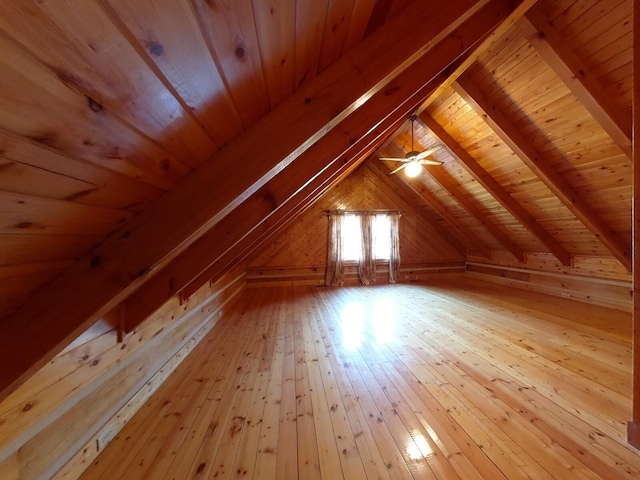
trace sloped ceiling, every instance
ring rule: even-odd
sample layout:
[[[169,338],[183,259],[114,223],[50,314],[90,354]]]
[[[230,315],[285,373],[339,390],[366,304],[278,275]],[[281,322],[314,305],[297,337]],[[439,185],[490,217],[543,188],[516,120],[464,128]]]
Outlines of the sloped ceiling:
[[[387,155],[409,150],[408,115],[420,112],[416,141],[423,148],[442,141],[448,147],[434,155],[445,163],[406,183],[431,206],[430,217],[466,250],[469,258],[527,260],[530,253],[546,255],[567,268],[577,256],[599,257],[629,269],[631,178],[630,143],[631,83],[631,1],[455,1],[443,10],[438,2],[387,0],[320,1],[110,0],[43,2],[5,1],[0,6],[0,186],[3,226],[0,236],[0,303],[3,315],[0,360],[4,366],[0,399],[98,317],[123,303],[140,318],[182,289],[212,277],[249,254],[374,152]]]

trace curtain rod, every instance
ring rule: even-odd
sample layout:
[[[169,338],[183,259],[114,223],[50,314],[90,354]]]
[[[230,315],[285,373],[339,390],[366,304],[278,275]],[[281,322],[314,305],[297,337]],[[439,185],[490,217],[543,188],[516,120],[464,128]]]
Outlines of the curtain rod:
[[[338,213],[352,214],[357,213],[381,213],[394,214],[392,213],[402,214],[402,210],[377,209],[363,210],[346,210],[337,209],[333,210],[324,210],[323,213],[329,215],[329,214]]]

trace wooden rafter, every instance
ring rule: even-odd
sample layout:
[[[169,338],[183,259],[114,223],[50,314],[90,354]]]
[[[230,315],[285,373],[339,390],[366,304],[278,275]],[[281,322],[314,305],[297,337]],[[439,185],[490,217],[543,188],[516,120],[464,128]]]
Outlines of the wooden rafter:
[[[215,262],[199,275],[189,282],[181,292],[187,298],[208,281],[214,282],[224,274],[227,270],[235,265],[244,261],[251,261],[251,259],[262,246],[266,244],[312,207],[326,192],[345,178],[367,157],[373,152],[369,151],[360,158],[356,158],[344,165],[336,175],[334,179],[318,188],[293,212],[286,215],[279,215],[277,219],[271,218],[272,222],[264,222],[257,226],[261,233],[257,236],[247,236],[232,249],[227,252],[223,257]]]
[[[478,237],[455,218],[432,192],[427,189],[422,182],[417,179],[402,177],[403,182],[423,200],[428,204],[451,226],[462,244],[467,245],[467,251],[475,252],[476,251],[486,258],[491,258],[490,250],[477,238]],[[388,174],[394,168],[385,163],[388,169]],[[398,148],[398,153],[401,154]]]
[[[540,8],[537,6],[532,8],[517,23],[518,28],[534,47],[546,63],[550,66],[575,96],[630,159],[631,157],[631,119],[615,103],[597,79],[568,46],[566,42],[547,20]]]
[[[490,52],[501,38],[530,8],[536,4],[537,0],[526,0],[513,10],[510,15],[495,28],[476,48],[465,60],[458,65],[453,65],[445,71],[446,79],[442,83],[423,103],[417,110],[415,114],[419,114],[424,111],[440,96],[476,61],[483,55]]]
[[[401,180],[397,175],[389,175],[388,171],[384,171],[382,166],[375,162],[371,162],[369,169],[376,177],[380,181],[386,185],[399,195],[405,201],[411,205],[416,205],[416,209],[424,221],[428,224],[454,248],[462,255],[466,255],[466,248],[452,235],[446,229],[441,229],[437,223],[427,215],[421,214],[421,207],[429,205],[427,201],[413,192],[408,185]]]
[[[448,192],[451,196],[469,215],[477,220],[485,229],[491,235],[501,244],[519,261],[524,262],[525,260],[524,251],[504,232],[499,227],[488,220],[486,212],[478,205],[469,199],[467,195],[460,190],[460,185],[447,173],[438,167],[426,166],[425,170],[433,179],[441,187]]]
[[[422,113],[419,118],[430,131],[433,137],[447,146],[467,172],[497,201],[532,234],[544,244],[564,266],[571,266],[571,256],[561,244],[528,212],[463,148],[427,113]]]
[[[463,76],[454,84],[454,88],[478,115],[482,116],[490,127],[538,177],[577,218],[583,223],[622,264],[626,268],[631,272],[631,263],[630,246],[624,242],[553,167],[550,163],[506,118],[496,107],[485,98],[474,84]]]
[[[497,226],[488,220],[486,213],[483,209],[468,197],[461,189],[459,184],[445,171],[440,167],[425,166],[424,170],[431,176],[433,180],[451,196],[469,215],[480,223],[491,236],[492,236],[520,261],[525,261],[523,250],[505,233]],[[392,153],[393,156],[403,156],[403,152],[398,150]]]

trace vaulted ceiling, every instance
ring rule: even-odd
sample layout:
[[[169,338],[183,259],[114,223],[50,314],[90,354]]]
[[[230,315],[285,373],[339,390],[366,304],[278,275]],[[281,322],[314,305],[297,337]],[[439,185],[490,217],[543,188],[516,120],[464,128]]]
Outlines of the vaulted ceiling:
[[[422,149],[441,142],[447,147],[433,155],[444,165],[428,168],[417,180],[403,180],[430,206],[429,215],[469,258],[526,260],[533,253],[566,268],[580,255],[617,262],[622,270],[630,269],[632,32],[631,0],[497,0],[438,2],[399,0],[180,0],[77,0],[43,1],[5,0],[0,5],[0,307],[2,335],[0,341],[1,399],[97,318],[124,304],[130,329],[175,293],[191,290],[237,264],[365,160],[404,153],[410,149],[409,116],[418,112],[415,142]]]

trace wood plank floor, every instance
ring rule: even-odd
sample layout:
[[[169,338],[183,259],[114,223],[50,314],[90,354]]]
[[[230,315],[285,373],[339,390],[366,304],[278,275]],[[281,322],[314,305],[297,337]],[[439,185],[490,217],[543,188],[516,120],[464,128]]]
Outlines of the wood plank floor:
[[[463,279],[444,279],[437,284],[334,288],[309,287],[248,289],[235,312],[222,320],[87,470],[84,479],[290,478],[361,479],[640,479],[640,455],[625,443],[625,424],[631,414],[631,379],[630,314]]]

